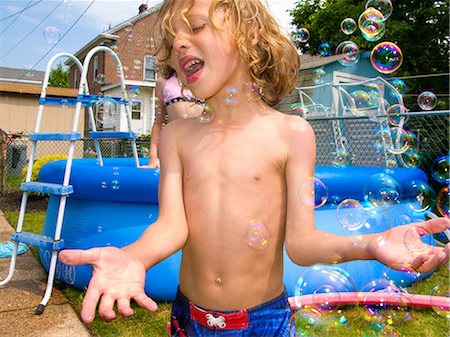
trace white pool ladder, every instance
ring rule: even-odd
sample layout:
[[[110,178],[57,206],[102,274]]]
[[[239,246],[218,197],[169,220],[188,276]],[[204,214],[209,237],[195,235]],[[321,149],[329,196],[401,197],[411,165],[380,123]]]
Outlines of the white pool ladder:
[[[137,136],[131,129],[131,113],[127,97],[122,66],[118,57],[109,47],[99,46],[92,49],[87,55],[83,65],[74,55],[67,53],[60,53],[51,58],[47,65],[42,88],[34,131],[29,137],[31,144],[30,154],[25,182],[21,184],[20,188],[23,192],[16,230],[11,235],[11,240],[14,244],[8,274],[5,279],[0,281],[0,286],[6,285],[13,277],[17,259],[19,242],[52,251],[45,294],[34,312],[38,315],[42,314],[51,296],[56,269],[58,252],[64,248],[64,241],[61,236],[67,198],[74,190],[73,186],[69,184],[75,147],[75,143],[84,137],[77,131],[82,107],[87,107],[92,129],[89,135],[94,141],[99,165],[103,167],[103,160],[100,149],[99,139],[130,139],[135,165],[139,167],[138,157],[135,140]],[[93,55],[100,51],[110,54],[116,63],[121,84],[122,98],[110,97],[117,103],[125,107],[127,126],[128,130],[119,132],[103,132],[97,130],[92,106],[102,97],[90,94],[87,82],[87,76],[89,63]],[[32,182],[31,178],[38,141],[70,141],[69,149],[63,179],[60,184],[39,182]],[[52,237],[22,231],[28,198],[30,192],[59,196],[59,205],[54,236]],[[53,63],[61,57],[67,57],[75,63],[81,74],[79,90],[76,98],[56,97],[47,97],[46,93]],[[52,105],[75,106],[75,110],[71,132],[62,132],[44,133],[40,132],[45,105]]]

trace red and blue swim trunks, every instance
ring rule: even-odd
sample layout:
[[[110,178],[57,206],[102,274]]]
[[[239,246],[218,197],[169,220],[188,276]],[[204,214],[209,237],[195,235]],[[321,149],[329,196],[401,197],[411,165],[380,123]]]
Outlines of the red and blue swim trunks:
[[[201,308],[193,303],[178,289],[175,301],[173,305],[171,319],[171,337],[269,337],[290,337],[295,336],[295,326],[293,318],[293,313],[288,300],[288,296],[285,291],[280,295],[272,300],[252,308],[236,311],[225,311],[223,312]]]

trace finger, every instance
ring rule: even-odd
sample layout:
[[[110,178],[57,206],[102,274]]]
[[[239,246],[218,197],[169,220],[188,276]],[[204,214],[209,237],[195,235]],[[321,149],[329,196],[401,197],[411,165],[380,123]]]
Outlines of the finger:
[[[102,319],[106,321],[110,321],[114,319],[116,316],[116,314],[114,310],[114,306],[115,300],[112,296],[104,294],[101,299],[98,311],[99,315]]]
[[[83,300],[81,314],[82,321],[86,323],[90,323],[94,320],[95,316],[95,312],[100,296],[100,292],[97,288],[89,287],[88,288],[88,289]]]
[[[431,254],[425,259],[423,263],[418,269],[419,272],[423,273],[427,273],[432,271],[439,267],[444,262],[445,256],[444,256],[440,254]]]
[[[157,310],[158,306],[157,306],[156,302],[155,302],[143,292],[134,297],[134,301],[135,300],[137,304],[146,309],[149,311],[153,312]]]
[[[125,298],[119,298],[117,301],[117,308],[120,315],[124,317],[128,317],[132,315],[133,315],[134,312],[130,305],[130,300]]]
[[[93,248],[88,250],[63,250],[59,252],[58,257],[61,262],[68,265],[74,265],[72,266],[87,264],[93,264],[97,258],[97,254]]]
[[[450,228],[450,219],[442,217],[438,217],[440,218],[435,218],[424,222],[422,223],[422,227],[426,229],[429,233],[439,233],[449,228]]]

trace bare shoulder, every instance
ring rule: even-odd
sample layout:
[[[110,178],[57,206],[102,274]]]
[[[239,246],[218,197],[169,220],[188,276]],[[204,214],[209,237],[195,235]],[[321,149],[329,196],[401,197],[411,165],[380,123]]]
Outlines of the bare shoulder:
[[[281,112],[269,107],[268,115],[278,130],[284,135],[289,138],[295,137],[299,137],[305,139],[314,138],[314,131],[309,122],[305,119],[297,115],[292,115]]]

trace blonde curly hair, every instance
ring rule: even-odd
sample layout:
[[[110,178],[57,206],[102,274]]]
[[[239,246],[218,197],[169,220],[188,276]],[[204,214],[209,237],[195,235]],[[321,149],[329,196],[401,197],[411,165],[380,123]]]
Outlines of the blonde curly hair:
[[[281,32],[279,25],[275,19],[260,0],[211,0],[209,11],[210,20],[216,29],[224,29],[219,27],[215,19],[215,14],[218,9],[223,9],[226,14],[226,19],[233,29],[235,41],[242,58],[247,65],[253,82],[263,89],[262,99],[269,105],[275,105],[288,93],[294,88],[297,82],[300,63],[297,51],[291,40]],[[171,68],[169,62],[172,50],[171,39],[175,34],[171,24],[174,15],[181,15],[182,19],[190,27],[189,22],[186,16],[196,0],[183,0],[184,8],[176,13],[172,9],[177,0],[165,0],[159,12],[156,27],[160,27],[161,42],[156,51],[158,65],[162,74],[167,74]],[[259,42],[254,44],[255,36]]]

